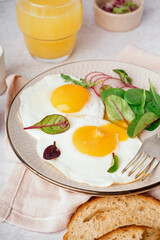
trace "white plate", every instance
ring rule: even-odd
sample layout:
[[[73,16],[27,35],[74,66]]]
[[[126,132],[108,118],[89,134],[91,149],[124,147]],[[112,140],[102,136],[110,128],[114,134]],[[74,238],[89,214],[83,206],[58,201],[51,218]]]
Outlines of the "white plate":
[[[20,102],[19,95],[23,90],[22,88],[13,101],[10,108],[6,124],[8,137],[11,145],[15,153],[24,164],[32,171],[39,176],[48,181],[52,183],[70,190],[99,196],[102,195],[113,195],[132,194],[137,193],[144,192],[157,186],[160,185],[160,164],[156,169],[153,174],[144,181],[140,181],[129,184],[121,185],[115,185],[108,187],[95,187],[73,181],[66,177],[52,166],[43,161],[38,155],[36,151],[36,140],[31,136],[24,131],[18,119],[17,115],[19,108]],[[140,88],[144,88],[148,89],[149,87],[148,79],[150,78],[157,91],[160,89],[160,75],[157,73],[144,68],[138,66],[120,62],[112,61],[97,60],[93,61],[83,61],[66,64],[50,69],[42,73],[37,76],[24,86],[24,89],[34,84],[46,76],[52,74],[62,73],[69,74],[73,75],[79,78],[84,78],[87,73],[94,71],[100,71],[115,77],[115,73],[111,70],[119,68],[123,69],[132,77],[133,81],[133,85],[137,86]],[[142,135],[143,140],[148,135],[150,137],[150,131]]]

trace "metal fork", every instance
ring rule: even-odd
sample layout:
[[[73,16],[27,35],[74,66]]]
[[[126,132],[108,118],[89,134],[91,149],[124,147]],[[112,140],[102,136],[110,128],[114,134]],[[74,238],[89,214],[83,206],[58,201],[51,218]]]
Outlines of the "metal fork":
[[[145,140],[141,147],[135,156],[127,165],[122,171],[122,174],[128,170],[129,170],[128,175],[128,176],[132,176],[130,175],[135,174],[134,178],[136,179],[140,178],[142,181],[152,173],[160,162],[160,132],[159,132],[154,135],[146,139]]]

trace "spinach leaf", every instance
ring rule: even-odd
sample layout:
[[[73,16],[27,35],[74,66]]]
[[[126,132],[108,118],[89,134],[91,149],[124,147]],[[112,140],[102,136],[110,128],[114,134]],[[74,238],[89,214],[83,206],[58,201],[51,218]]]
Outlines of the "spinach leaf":
[[[134,137],[144,129],[146,128],[155,121],[159,118],[158,116],[151,112],[147,112],[144,114],[138,115],[129,125],[127,131],[128,136],[132,138],[133,137]]]
[[[132,80],[127,74],[124,70],[120,69],[114,69],[113,71],[119,75],[121,79],[121,81],[127,84],[131,84]]]
[[[139,114],[144,114],[145,110],[144,110],[146,98],[145,88],[143,91],[143,95],[141,105],[139,107]]]
[[[112,88],[107,90],[106,90],[100,93],[100,98],[101,96],[102,101],[105,101],[106,97],[110,95],[114,95],[118,96],[122,98],[124,97],[125,91],[119,88]]]
[[[139,111],[140,105],[130,105],[131,110],[135,113],[136,116],[139,115]]]
[[[160,112],[157,108],[157,106],[155,102],[153,101],[148,102],[145,106],[145,110],[148,112],[152,112],[159,116],[160,116]]]
[[[121,121],[122,120],[126,122],[128,124],[134,119],[135,115],[126,101],[120,97],[115,95],[108,95],[110,96],[106,97],[105,102],[106,107],[106,111],[108,118],[111,122],[117,121]]]
[[[147,128],[146,129],[146,130],[151,131],[155,130],[160,124],[160,119],[158,119],[158,120],[154,122]]]
[[[119,160],[118,156],[113,153],[112,152],[113,160],[113,164],[112,165],[108,170],[109,173],[113,173],[117,171],[118,170]]]
[[[145,108],[146,96],[146,92],[147,91],[143,90],[143,96],[141,101],[142,101],[140,105],[130,105],[130,106],[132,110],[135,114],[137,116],[141,114],[144,114],[145,112]]]
[[[154,102],[156,107],[158,110],[159,112],[160,110],[160,97],[155,90],[155,89],[150,80],[149,78],[150,87],[150,91]]]
[[[61,77],[66,81],[64,82],[70,82],[74,84],[79,85],[83,87],[92,87],[102,82],[103,81],[99,81],[95,83],[91,82],[88,84],[86,83],[85,79],[80,79],[80,81],[73,79],[68,75],[62,74],[61,73]]]
[[[144,90],[142,89],[138,89],[139,88],[135,89],[130,89],[125,92],[124,99],[131,105],[140,105],[142,102],[142,100],[144,96]],[[150,92],[145,90],[146,99],[146,103],[151,100],[152,96],[151,96]]]

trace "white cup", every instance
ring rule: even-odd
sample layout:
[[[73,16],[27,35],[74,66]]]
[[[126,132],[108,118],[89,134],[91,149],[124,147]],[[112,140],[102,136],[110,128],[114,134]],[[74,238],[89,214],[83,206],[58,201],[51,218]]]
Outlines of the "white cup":
[[[2,47],[0,45],[0,94],[4,93],[7,87],[5,80],[6,74],[5,67],[4,56],[4,52]]]

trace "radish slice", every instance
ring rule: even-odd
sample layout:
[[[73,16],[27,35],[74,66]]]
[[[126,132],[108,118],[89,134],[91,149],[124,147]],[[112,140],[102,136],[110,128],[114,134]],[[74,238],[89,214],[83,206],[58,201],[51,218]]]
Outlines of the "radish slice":
[[[85,80],[88,85],[90,83],[91,77],[96,75],[99,74],[104,76],[105,74],[101,72],[98,72],[94,71],[96,72],[91,72],[85,76]]]
[[[103,81],[102,86],[106,85],[107,84],[106,81],[109,81],[107,80],[112,79],[112,77],[108,77],[110,78],[107,78]],[[108,85],[109,85],[109,84],[108,83]]]
[[[121,88],[126,86],[119,80],[112,78],[109,79],[105,79],[107,80],[103,81],[103,87],[105,85],[109,85],[113,88]]]
[[[131,88],[138,88],[134,86],[129,84],[124,83],[126,87]]]
[[[90,79],[91,82],[94,82],[98,79],[96,78],[100,79],[103,78],[104,80],[105,76],[101,74],[97,74],[97,75],[92,76]]]
[[[100,88],[102,87],[102,83],[100,83],[98,84],[94,86],[93,85],[93,89],[98,96],[100,97]]]
[[[91,80],[92,79],[96,76],[109,76],[101,72],[95,71],[96,72],[91,72],[85,76],[85,80],[87,84],[89,84]]]
[[[100,96],[99,92],[101,91],[99,91],[105,78],[101,79],[103,78],[98,78],[93,82],[96,83],[101,80],[103,81],[101,82],[96,85],[92,87],[96,94],[100,97]]]
[[[99,97],[100,97],[100,88],[107,84],[108,85],[109,85],[113,88],[120,88],[125,89],[136,88],[136,87],[126,83],[122,82],[123,81],[119,78],[112,77],[102,72],[96,71],[88,73],[85,77],[85,80],[87,84],[90,84],[91,82],[95,83],[102,80],[102,82],[92,87],[92,88]]]
[[[120,89],[123,89],[125,91],[129,90],[130,89],[132,88],[128,87],[125,86]]]
[[[99,81],[101,83],[105,82],[103,81],[106,80],[106,77],[99,77],[93,81],[93,83],[97,83]]]
[[[102,82],[94,86],[93,87],[94,90],[97,95],[100,96],[100,89],[103,85],[103,82],[108,79],[107,77],[103,77],[103,80],[102,78],[98,78],[93,82],[96,83],[97,81],[104,80]]]

